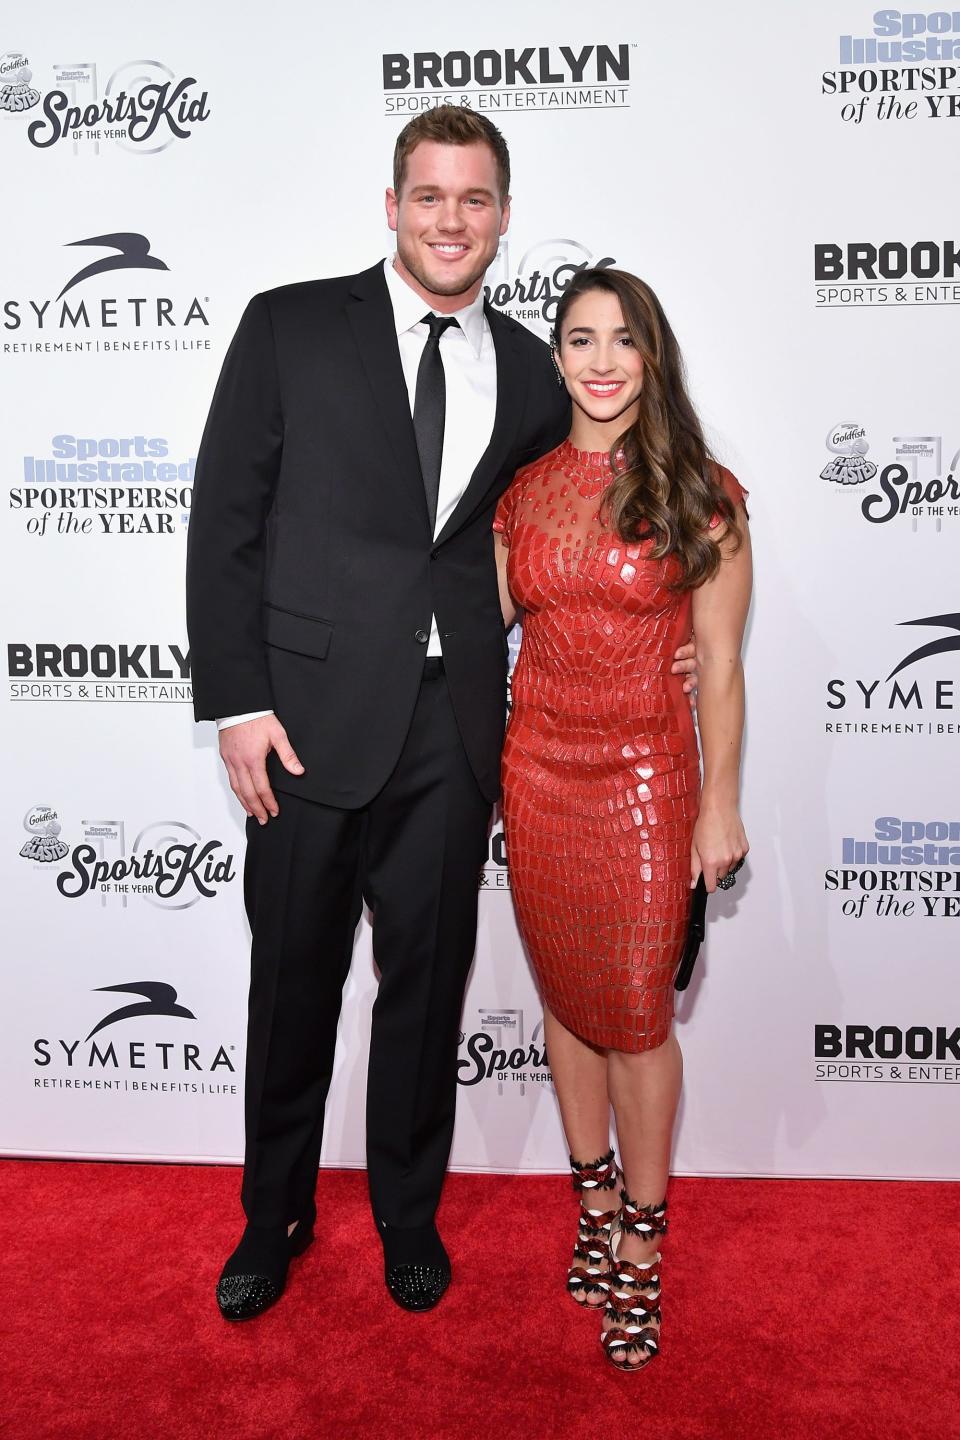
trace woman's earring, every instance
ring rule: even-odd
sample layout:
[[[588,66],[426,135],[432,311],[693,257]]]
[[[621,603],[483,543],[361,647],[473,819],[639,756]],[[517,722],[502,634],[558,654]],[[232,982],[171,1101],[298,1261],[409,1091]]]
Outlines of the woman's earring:
[[[565,386],[565,380],[559,362],[558,357],[559,341],[556,329],[555,327],[550,330],[549,342],[551,357],[553,364],[559,387],[562,388]]]

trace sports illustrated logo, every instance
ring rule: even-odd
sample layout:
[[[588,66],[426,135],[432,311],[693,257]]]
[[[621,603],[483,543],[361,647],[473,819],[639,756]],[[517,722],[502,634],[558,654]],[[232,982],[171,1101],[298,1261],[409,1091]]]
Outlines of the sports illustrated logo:
[[[920,520],[932,520],[937,532],[941,531],[944,520],[960,518],[960,480],[956,475],[960,459],[959,448],[946,468],[942,464],[943,440],[939,435],[893,436],[890,443],[893,458],[880,472],[876,487],[859,497],[858,512],[869,524],[882,525],[909,515],[914,533]],[[842,422],[827,433],[826,444],[835,457],[820,471],[820,478],[832,482],[842,490],[868,483],[877,476],[877,466],[865,458],[869,448],[864,427]]]
[[[527,1084],[539,1085],[553,1083],[543,1039],[543,1018],[534,1026],[529,1043],[524,1038],[524,1009],[495,1010],[480,1008],[479,1029],[468,1035],[461,1031],[459,1045],[466,1055],[458,1060],[458,1084],[467,1087],[473,1087],[487,1081],[496,1081],[498,1096],[503,1094],[505,1085],[519,1087],[519,1093],[525,1096]]]
[[[103,1014],[103,1001],[98,1002],[94,1021],[85,1038],[40,1036],[33,1039],[33,1089],[68,1089],[90,1093],[122,1091],[217,1097],[237,1096],[239,1086],[225,1077],[236,1075],[235,1044],[185,1040],[178,1022],[198,1022],[195,1012],[179,1002],[176,988],[164,981],[142,980],[97,987],[91,994],[113,993],[141,997],[133,1002],[116,1007]],[[105,1039],[94,1038],[115,1025],[123,1028]],[[169,1022],[158,1030],[157,1020]]]
[[[824,871],[824,890],[838,898],[842,915],[861,920],[865,915],[891,921],[903,918],[960,918],[960,820],[918,820],[883,814],[875,819],[871,838],[843,837],[840,849],[840,866]]]
[[[630,100],[630,44],[615,45],[553,46],[468,51],[393,53],[382,55],[384,115],[392,116],[419,112],[448,102],[485,112],[629,108]]]
[[[960,12],[943,10],[927,13],[882,9],[873,13],[870,35],[840,34],[837,55],[842,68],[824,71],[821,76],[821,94],[832,98],[842,121],[856,126],[872,119],[883,121],[950,118],[960,115],[960,96],[956,92],[959,72],[955,63],[960,57]],[[949,62],[944,64],[918,62]]]
[[[574,239],[551,239],[538,241],[526,250],[515,273],[510,269],[509,240],[503,239],[485,278],[484,293],[489,302],[546,340],[555,322],[557,303],[578,272],[588,267],[608,268],[617,264],[611,256],[597,258],[589,248]]]
[[[187,644],[67,643],[10,642],[7,646],[9,697],[13,702],[187,703],[193,700],[190,680],[190,652]]]
[[[69,853],[68,847],[60,838],[62,828],[57,811],[50,806],[40,805],[28,811],[23,820],[23,827],[30,837],[19,851],[20,857],[30,860],[39,865],[45,865],[61,860]]]
[[[33,107],[39,102],[40,92],[31,86],[32,73],[25,55],[18,51],[10,51],[0,56],[0,110],[15,113],[20,113]]]
[[[145,271],[170,273],[166,261],[151,253],[151,240],[139,232],[117,232],[66,242],[66,247],[100,248],[111,253],[93,259],[70,275],[55,298],[12,298],[2,302],[3,331],[17,335],[16,342],[4,341],[3,354],[68,353],[139,353],[162,351],[210,351],[210,340],[199,333],[210,325],[206,309],[210,298],[188,293],[143,295],[142,291],[149,288],[139,274]],[[131,294],[101,295],[97,278],[117,272],[137,271],[136,279],[124,279]],[[109,332],[116,332],[132,338],[113,338]],[[70,294],[83,285],[85,293]]]
[[[819,1082],[960,1084],[960,1027],[918,1025],[909,1027],[887,1024],[876,1027],[859,1024],[821,1024],[814,1025],[815,1080]]]
[[[83,840],[70,851],[68,866],[56,872],[56,890],[68,901],[97,896],[101,906],[127,907],[129,900],[142,899],[162,910],[177,911],[187,910],[202,900],[211,900],[236,879],[235,858],[220,839],[206,839],[190,825],[177,821],[153,822],[141,828],[128,850],[126,822],[120,820],[81,821]],[[54,811],[50,811],[50,822],[43,819],[48,807],[37,807],[38,825],[60,822]],[[58,839],[59,827],[56,832],[31,831],[42,839]],[[65,846],[57,859],[65,859],[68,853]]]
[[[902,626],[941,629],[951,632],[912,648],[895,663],[885,679],[870,677],[861,678],[835,677],[826,681],[826,709],[831,712],[852,712],[867,718],[825,721],[825,733],[851,735],[904,735],[955,736],[960,733],[960,722],[939,718],[945,714],[953,714],[957,708],[955,674],[931,673],[931,666],[924,664],[918,674],[902,678],[903,672],[923,662],[960,651],[960,616],[959,612],[931,616],[900,622]],[[873,718],[886,713],[887,719]]]
[[[940,241],[931,240],[836,243],[818,243],[814,245],[815,308],[895,308],[902,305],[931,306],[960,303],[960,241],[947,239]]]
[[[176,141],[190,139],[196,126],[210,118],[207,90],[199,90],[196,78],[190,74],[179,79],[171,68],[156,59],[125,62],[113,71],[106,83],[102,97],[98,90],[98,65],[86,62],[53,66],[54,87],[45,95],[40,116],[27,126],[27,139],[37,149],[48,149],[65,140],[72,143],[74,155],[83,152],[99,154],[101,143],[112,142],[130,154],[157,154],[167,149]]]
[[[64,433],[52,436],[47,454],[22,455],[22,484],[8,490],[8,508],[21,516],[26,533],[36,536],[130,536],[185,535],[192,502],[195,456],[180,461],[171,457],[171,442],[160,436],[87,437]]]

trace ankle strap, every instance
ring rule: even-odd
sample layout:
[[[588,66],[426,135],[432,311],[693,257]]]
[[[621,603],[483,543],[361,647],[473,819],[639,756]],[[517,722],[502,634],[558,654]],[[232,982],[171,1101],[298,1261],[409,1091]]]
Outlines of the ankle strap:
[[[616,1189],[618,1172],[614,1159],[614,1152],[611,1148],[606,1154],[590,1162],[579,1162],[571,1154],[569,1158],[572,1174],[572,1183],[575,1191],[603,1189]]]
[[[656,1205],[641,1205],[629,1198],[625,1190],[621,1189],[620,1194],[622,1204],[620,1227],[623,1232],[645,1240],[651,1240],[656,1236],[666,1235],[668,1226],[666,1215],[667,1205],[666,1199]]]

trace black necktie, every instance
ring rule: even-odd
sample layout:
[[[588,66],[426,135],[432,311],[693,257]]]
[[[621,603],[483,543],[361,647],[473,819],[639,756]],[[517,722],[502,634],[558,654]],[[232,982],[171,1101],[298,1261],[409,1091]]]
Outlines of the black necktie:
[[[436,526],[445,423],[445,374],[439,347],[440,336],[449,326],[459,326],[454,317],[428,313],[423,321],[429,328],[429,335],[422,352],[417,375],[413,420],[432,534]]]

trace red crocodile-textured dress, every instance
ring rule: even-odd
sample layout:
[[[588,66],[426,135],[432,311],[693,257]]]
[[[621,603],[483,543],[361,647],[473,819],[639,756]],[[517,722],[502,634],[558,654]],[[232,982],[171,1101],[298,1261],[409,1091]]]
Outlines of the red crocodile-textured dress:
[[[632,1053],[654,1048],[667,1040],[673,1013],[673,983],[689,921],[691,837],[699,806],[700,770],[695,728],[681,678],[670,673],[675,651],[691,634],[691,595],[669,589],[677,561],[650,559],[651,541],[627,545],[605,526],[598,512],[612,472],[607,454],[579,451],[568,442],[519,472],[499,503],[494,526],[509,547],[508,576],[512,596],[524,611],[523,637],[512,683],[512,707],[503,760],[504,824],[513,895],[518,917],[548,1008],[570,1031],[598,1046]],[[730,473],[720,469],[721,483],[736,503],[746,494]]]

